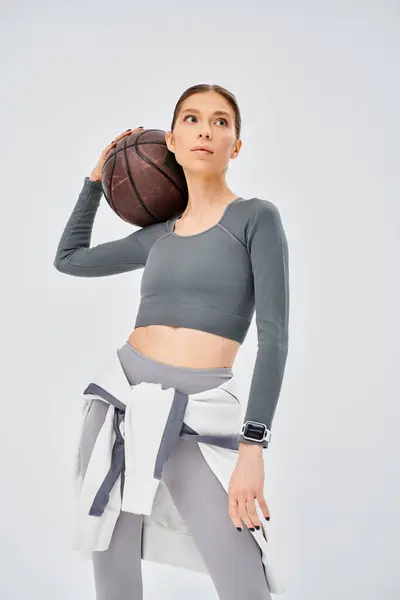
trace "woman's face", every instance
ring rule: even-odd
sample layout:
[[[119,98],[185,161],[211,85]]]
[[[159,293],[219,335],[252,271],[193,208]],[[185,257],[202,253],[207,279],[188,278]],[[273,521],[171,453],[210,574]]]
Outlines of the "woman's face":
[[[234,114],[230,104],[225,98],[216,92],[197,93],[184,100],[174,126],[173,132],[168,132],[165,138],[168,149],[174,153],[177,161],[185,171],[206,172],[220,173],[226,169],[230,159],[236,158],[241,146],[241,141],[236,139]],[[198,145],[204,145],[210,147],[213,153],[197,153],[191,149]]]

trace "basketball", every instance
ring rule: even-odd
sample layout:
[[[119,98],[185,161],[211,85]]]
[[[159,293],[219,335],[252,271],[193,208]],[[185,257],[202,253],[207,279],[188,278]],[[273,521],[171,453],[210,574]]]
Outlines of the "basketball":
[[[163,222],[181,214],[186,207],[188,199],[188,191],[183,169],[176,160],[174,153],[169,151],[165,141],[165,131],[157,129],[141,129],[123,137],[107,155],[102,170],[102,187],[105,198],[112,210],[125,221],[136,226],[143,227],[159,222]]]

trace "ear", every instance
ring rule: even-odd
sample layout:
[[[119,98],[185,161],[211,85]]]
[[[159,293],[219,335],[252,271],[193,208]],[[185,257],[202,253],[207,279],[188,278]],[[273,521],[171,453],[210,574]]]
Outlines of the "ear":
[[[170,132],[166,132],[165,136],[165,140],[167,147],[169,151],[174,152],[174,145],[173,134]]]
[[[240,140],[238,140],[235,145],[232,151],[231,158],[235,158],[238,156],[240,149],[242,145],[242,141]]]

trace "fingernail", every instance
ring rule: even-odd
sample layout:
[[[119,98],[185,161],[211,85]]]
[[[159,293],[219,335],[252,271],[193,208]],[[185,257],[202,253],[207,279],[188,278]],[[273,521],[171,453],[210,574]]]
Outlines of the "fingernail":
[[[266,520],[268,520],[269,522],[270,518],[268,515],[266,518],[265,516]]]
[[[115,139],[114,141],[113,139],[111,143],[114,143]]]
[[[260,528],[260,526],[255,526],[255,527],[258,531]]]
[[[129,129],[127,130],[125,131],[127,132],[132,130],[133,129]]]
[[[236,528],[238,531],[242,531],[242,528],[241,527],[237,527]]]
[[[252,527],[248,529],[250,529],[250,531],[254,531],[254,528]]]

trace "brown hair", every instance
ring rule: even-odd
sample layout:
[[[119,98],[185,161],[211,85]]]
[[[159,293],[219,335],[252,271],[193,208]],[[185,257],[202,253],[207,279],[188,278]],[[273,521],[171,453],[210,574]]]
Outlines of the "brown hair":
[[[171,127],[171,133],[173,129],[181,108],[182,104],[187,98],[196,93],[201,93],[211,91],[217,92],[225,98],[230,104],[233,110],[235,119],[235,130],[237,139],[240,139],[241,125],[241,116],[238,104],[234,94],[223,87],[216,84],[199,84],[190,87],[183,92],[178,101],[175,107]]]

